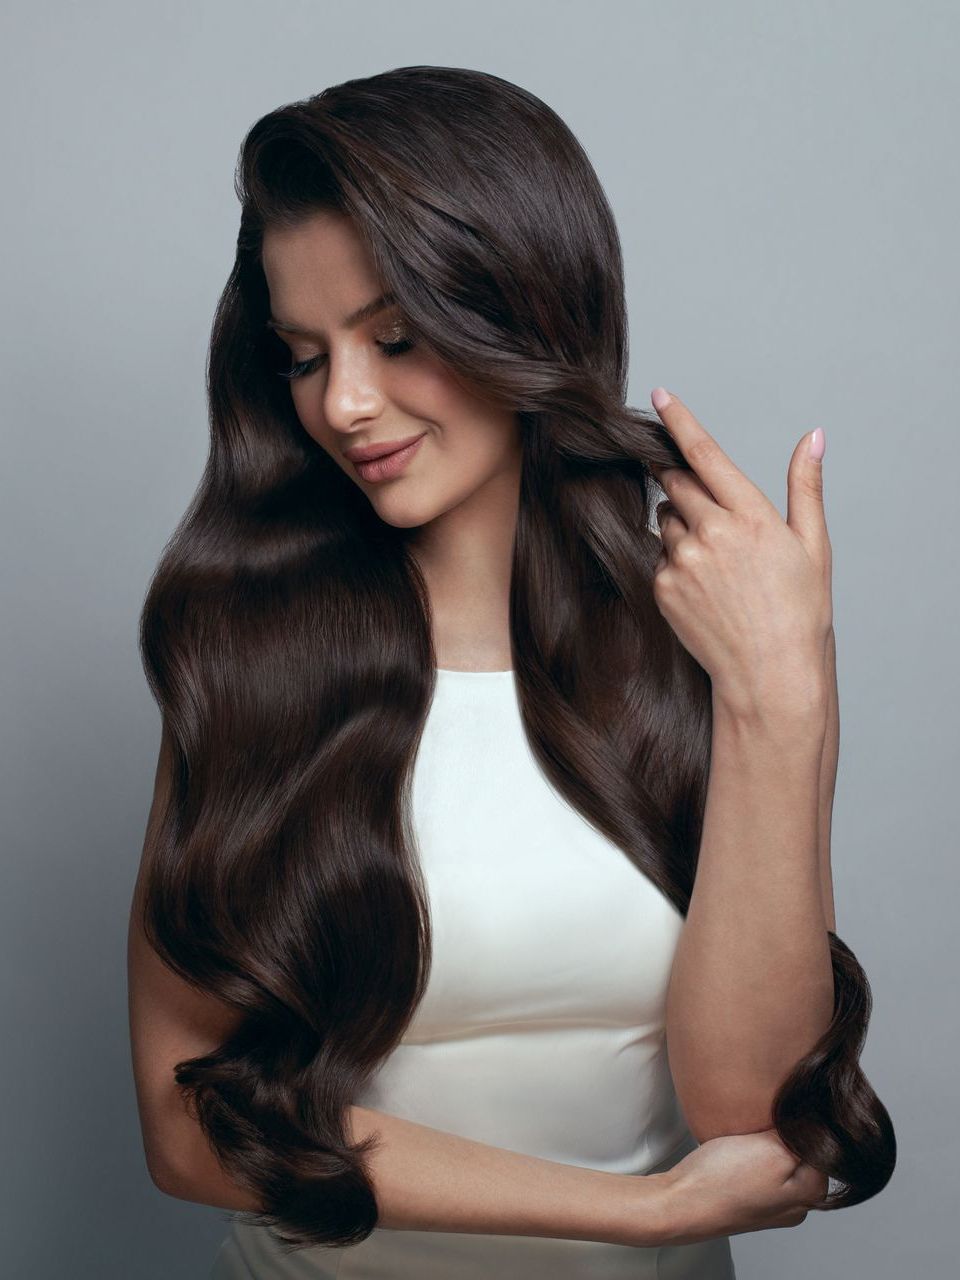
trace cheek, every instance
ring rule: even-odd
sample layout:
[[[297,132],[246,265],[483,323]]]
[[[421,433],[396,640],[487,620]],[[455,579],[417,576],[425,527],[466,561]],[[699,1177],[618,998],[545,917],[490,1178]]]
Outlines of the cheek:
[[[319,440],[323,425],[323,419],[322,408],[319,395],[315,393],[311,394],[310,389],[297,382],[291,385],[290,391],[292,403],[298,419],[304,430],[315,439]]]
[[[390,371],[383,381],[384,394],[400,413],[410,420],[426,420],[438,423],[456,420],[458,413],[462,413],[463,393],[438,362],[425,355],[419,357],[413,356],[405,365],[401,356],[397,364],[403,366]]]
[[[429,467],[424,470],[428,486],[432,482],[433,492],[447,504],[462,501],[479,488],[496,477],[514,471],[519,465],[521,448],[518,425],[512,415],[492,413],[488,404],[479,408],[476,401],[464,401],[463,397],[447,416],[439,421],[432,457],[437,461],[431,477]]]
[[[352,482],[357,483],[358,478],[352,467],[341,455],[346,443],[328,423],[323,410],[322,392],[310,393],[308,389],[302,388],[292,391],[294,407],[302,429],[311,439],[325,451]]]

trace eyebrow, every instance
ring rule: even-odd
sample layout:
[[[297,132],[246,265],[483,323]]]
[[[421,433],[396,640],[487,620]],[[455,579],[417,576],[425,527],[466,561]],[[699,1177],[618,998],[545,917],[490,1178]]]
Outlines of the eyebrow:
[[[351,314],[343,320],[343,327],[349,329],[354,328],[378,313],[396,301],[396,295],[388,292],[381,295],[367,303]],[[267,322],[267,328],[295,333],[305,336],[320,338],[325,335],[312,332],[309,328],[287,321],[277,320],[271,315]]]

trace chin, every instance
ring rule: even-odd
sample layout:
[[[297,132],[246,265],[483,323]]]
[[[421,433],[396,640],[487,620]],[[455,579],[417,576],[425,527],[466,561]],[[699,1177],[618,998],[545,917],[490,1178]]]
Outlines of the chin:
[[[379,498],[370,497],[371,503],[381,520],[395,528],[414,528],[427,523],[438,514],[435,508],[398,495]]]

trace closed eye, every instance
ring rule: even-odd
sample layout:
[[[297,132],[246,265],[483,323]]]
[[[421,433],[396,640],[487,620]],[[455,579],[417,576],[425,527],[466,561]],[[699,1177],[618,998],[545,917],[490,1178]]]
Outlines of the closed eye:
[[[278,371],[278,375],[288,380],[292,380],[310,375],[318,370],[326,359],[326,353],[322,353],[316,356],[300,362],[294,363],[290,369]],[[416,344],[413,339],[406,338],[393,342],[383,342],[377,341],[375,344],[386,358],[394,358],[402,355],[414,348]]]

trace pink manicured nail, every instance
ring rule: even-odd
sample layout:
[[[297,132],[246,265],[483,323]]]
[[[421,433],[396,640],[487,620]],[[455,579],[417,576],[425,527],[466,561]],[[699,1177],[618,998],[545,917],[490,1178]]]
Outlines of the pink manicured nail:
[[[825,450],[825,436],[822,428],[817,428],[811,433],[809,445],[809,456],[815,460],[822,460]]]
[[[668,392],[662,387],[656,387],[651,394],[651,400],[653,405],[658,411],[663,409],[671,402],[671,398]]]

